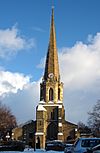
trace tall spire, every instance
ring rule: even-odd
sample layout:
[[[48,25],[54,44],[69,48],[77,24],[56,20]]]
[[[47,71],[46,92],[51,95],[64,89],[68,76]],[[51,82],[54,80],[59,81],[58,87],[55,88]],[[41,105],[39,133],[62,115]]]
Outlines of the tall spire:
[[[59,70],[58,57],[56,43],[56,35],[55,31],[54,18],[54,7],[52,7],[52,11],[51,22],[50,37],[49,41],[48,50],[47,54],[45,67],[44,80],[47,80],[50,76],[51,75],[54,80],[59,81]]]

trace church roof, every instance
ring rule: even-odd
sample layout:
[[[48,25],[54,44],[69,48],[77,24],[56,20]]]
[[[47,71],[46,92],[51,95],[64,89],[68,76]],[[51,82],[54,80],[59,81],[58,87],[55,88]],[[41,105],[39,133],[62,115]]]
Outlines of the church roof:
[[[65,120],[65,124],[70,125],[77,127],[79,125],[76,124]]]
[[[52,8],[51,24],[50,33],[50,37],[49,41],[48,50],[47,54],[45,67],[44,80],[47,80],[51,73],[53,76],[56,80],[57,81],[59,81],[59,71],[58,56],[56,44],[56,35],[55,31],[54,18],[54,8]]]

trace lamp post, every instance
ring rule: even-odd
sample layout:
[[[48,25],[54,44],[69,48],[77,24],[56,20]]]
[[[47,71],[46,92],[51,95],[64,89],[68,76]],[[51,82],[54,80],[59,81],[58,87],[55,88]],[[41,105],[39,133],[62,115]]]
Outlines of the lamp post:
[[[8,141],[10,137],[9,132],[8,131],[6,137],[7,141]]]
[[[78,130],[79,129],[75,128],[75,139],[76,139],[78,135],[77,134]]]

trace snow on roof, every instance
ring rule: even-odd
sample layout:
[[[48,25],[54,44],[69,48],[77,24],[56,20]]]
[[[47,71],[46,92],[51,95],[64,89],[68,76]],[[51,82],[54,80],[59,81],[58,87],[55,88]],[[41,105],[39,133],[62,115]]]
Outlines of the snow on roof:
[[[58,100],[57,103],[62,103],[62,101]]]
[[[40,101],[39,104],[44,104],[46,102],[44,101]]]
[[[62,105],[59,105],[59,108],[62,108]]]
[[[49,101],[48,103],[53,103],[53,101]]]
[[[44,133],[42,132],[36,132],[35,135],[44,135]]]
[[[60,116],[58,119],[62,119]]]
[[[63,135],[63,133],[61,132],[59,132],[58,135]]]
[[[48,111],[42,106],[44,105],[38,105],[37,111]]]
[[[60,104],[51,103],[49,104],[50,103],[43,105],[45,106],[58,106],[59,108],[63,106]]]
[[[62,123],[58,123],[58,126],[61,127],[62,127]]]
[[[25,125],[30,124],[34,122],[33,120],[28,120],[30,121],[26,121],[26,122],[19,125],[17,126],[20,128],[24,126]]]

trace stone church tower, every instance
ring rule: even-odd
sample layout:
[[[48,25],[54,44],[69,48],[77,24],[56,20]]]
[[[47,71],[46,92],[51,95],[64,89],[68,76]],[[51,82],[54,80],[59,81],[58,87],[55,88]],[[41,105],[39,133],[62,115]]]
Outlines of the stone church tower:
[[[64,137],[65,133],[64,134],[64,129],[66,129],[65,118],[65,112],[63,102],[63,84],[60,80],[60,74],[59,69],[58,56],[56,44],[56,37],[54,21],[54,9],[52,8],[51,24],[50,33],[50,37],[49,42],[47,55],[46,60],[44,76],[43,77],[42,82],[40,85],[40,101],[36,109],[36,132],[35,137],[36,145],[38,142],[38,148],[45,148],[45,142],[49,140],[59,140],[64,141]]]

